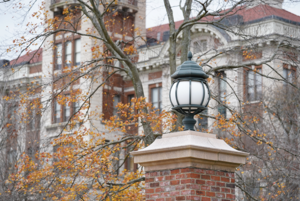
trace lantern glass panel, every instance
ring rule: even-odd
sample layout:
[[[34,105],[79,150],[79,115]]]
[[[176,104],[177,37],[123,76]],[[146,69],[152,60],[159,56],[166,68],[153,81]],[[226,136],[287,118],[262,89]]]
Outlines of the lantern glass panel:
[[[204,101],[202,105],[205,106],[208,104],[209,98],[209,94],[208,90],[207,85],[204,84],[205,94]]]
[[[176,87],[177,83],[174,83],[172,86],[170,96],[170,100],[173,105],[176,106],[178,105],[176,99]]]
[[[191,84],[191,104],[193,104],[200,105],[202,101],[203,93],[203,88],[202,83],[198,82],[196,82],[192,81]]]
[[[178,84],[177,93],[177,98],[180,105],[186,104],[187,105],[191,104],[190,103],[190,85],[189,81],[183,81]]]

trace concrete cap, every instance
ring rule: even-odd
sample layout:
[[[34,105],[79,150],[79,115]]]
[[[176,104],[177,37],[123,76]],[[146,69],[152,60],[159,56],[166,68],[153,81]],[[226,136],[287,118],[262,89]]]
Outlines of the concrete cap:
[[[134,157],[134,162],[144,166],[146,172],[147,171],[191,167],[195,167],[218,170],[233,171],[241,164],[245,164],[246,158],[249,154],[248,153],[236,150],[228,145],[223,140],[217,139],[215,134],[211,134],[192,131],[183,131],[163,135],[162,139],[156,139],[152,144],[145,148],[138,151],[130,152]]]

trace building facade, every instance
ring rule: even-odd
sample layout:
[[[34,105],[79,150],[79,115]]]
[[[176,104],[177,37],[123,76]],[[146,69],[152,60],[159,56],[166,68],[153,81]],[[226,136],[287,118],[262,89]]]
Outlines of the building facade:
[[[300,17],[282,9],[282,2],[275,1],[268,5],[256,3],[241,8],[229,17],[221,21],[223,28],[210,24],[195,24],[191,29],[191,37],[189,48],[193,54],[193,59],[204,66],[204,70],[210,75],[210,86],[213,99],[206,114],[210,116],[215,116],[219,114],[228,119],[234,114],[227,108],[232,108],[244,112],[255,112],[263,119],[263,106],[260,102],[263,96],[277,84],[279,79],[291,81],[297,77],[298,70],[293,62],[293,58],[297,61],[300,33]],[[94,77],[78,76],[85,73],[75,67],[92,62],[98,50],[106,53],[105,45],[95,39],[71,32],[56,32],[45,41],[43,49],[32,53],[41,56],[35,60],[29,57],[21,57],[16,61],[4,62],[1,73],[2,89],[13,94],[15,90],[24,90],[23,86],[38,84],[43,87],[32,95],[32,101],[41,101],[44,109],[26,125],[32,136],[26,135],[24,149],[31,150],[36,143],[43,149],[49,152],[55,152],[56,147],[48,143],[64,132],[72,115],[76,113],[84,103],[82,98],[76,98],[77,95],[95,92],[89,100],[90,110],[104,115],[84,122],[85,128],[97,132],[103,132],[107,142],[115,140],[127,134],[132,134],[138,132],[137,126],[125,134],[121,132],[109,133],[102,121],[118,113],[115,107],[118,102],[129,103],[135,95],[134,87],[130,79],[123,73],[116,73],[106,82],[105,86],[98,89],[95,80],[102,81],[103,76],[109,72],[109,67],[94,71]],[[145,1],[129,0],[123,0],[113,4],[114,11],[106,15],[107,29],[114,42],[123,41],[128,44],[137,47],[137,54],[132,59],[136,62],[147,101],[152,103],[155,108],[170,111],[169,92],[171,84],[168,53],[170,32],[168,23],[147,29],[145,25]],[[92,33],[95,28],[90,20],[80,13],[78,1],[48,0],[45,6],[49,10],[48,17],[56,19],[56,28],[75,30],[81,33]],[[219,132],[213,126],[215,120],[211,118],[200,117],[196,126],[200,130],[212,132]],[[74,12],[73,27],[64,22],[66,9],[70,9]],[[180,66],[180,43],[182,36],[179,34],[176,63]],[[109,61],[104,60],[103,64],[113,65],[122,68],[121,63],[115,60]],[[136,168],[130,158],[123,168],[132,169]],[[138,35],[144,36],[148,40],[132,41]],[[77,124],[71,129],[67,129],[70,135],[81,125]],[[60,96],[68,97],[65,104],[59,102]],[[14,152],[14,146],[10,145],[7,149],[9,153]],[[274,50],[281,52],[279,56],[274,57]],[[17,110],[12,103],[9,110],[13,111]],[[35,108],[31,108],[32,115],[36,116]],[[121,152],[118,157],[124,158],[126,154]],[[181,25],[183,21],[177,21],[176,28]],[[16,72],[10,75],[12,67]],[[215,70],[221,66],[225,67],[221,70]],[[36,139],[34,143],[30,138]],[[237,68],[233,66],[245,66]]]

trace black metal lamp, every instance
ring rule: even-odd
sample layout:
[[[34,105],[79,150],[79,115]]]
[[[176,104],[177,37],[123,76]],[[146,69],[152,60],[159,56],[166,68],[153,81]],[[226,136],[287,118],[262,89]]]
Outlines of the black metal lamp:
[[[206,79],[209,77],[196,62],[192,61],[192,53],[189,51],[188,56],[189,60],[184,62],[182,65],[178,66],[175,73],[171,77],[175,80],[171,87],[169,95],[170,101],[173,107],[172,109],[177,111],[180,113],[185,115],[185,118],[183,119],[183,123],[185,127],[184,130],[194,130],[194,126],[196,122],[194,115],[198,114],[206,109],[210,99],[210,91]]]

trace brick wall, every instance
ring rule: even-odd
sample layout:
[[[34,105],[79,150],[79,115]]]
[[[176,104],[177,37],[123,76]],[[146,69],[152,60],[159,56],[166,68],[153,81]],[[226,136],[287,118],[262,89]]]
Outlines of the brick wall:
[[[235,184],[234,173],[230,172],[210,170],[197,168],[183,168],[170,170],[146,172],[146,201],[173,201],[182,200],[217,201],[231,201],[235,200]]]

